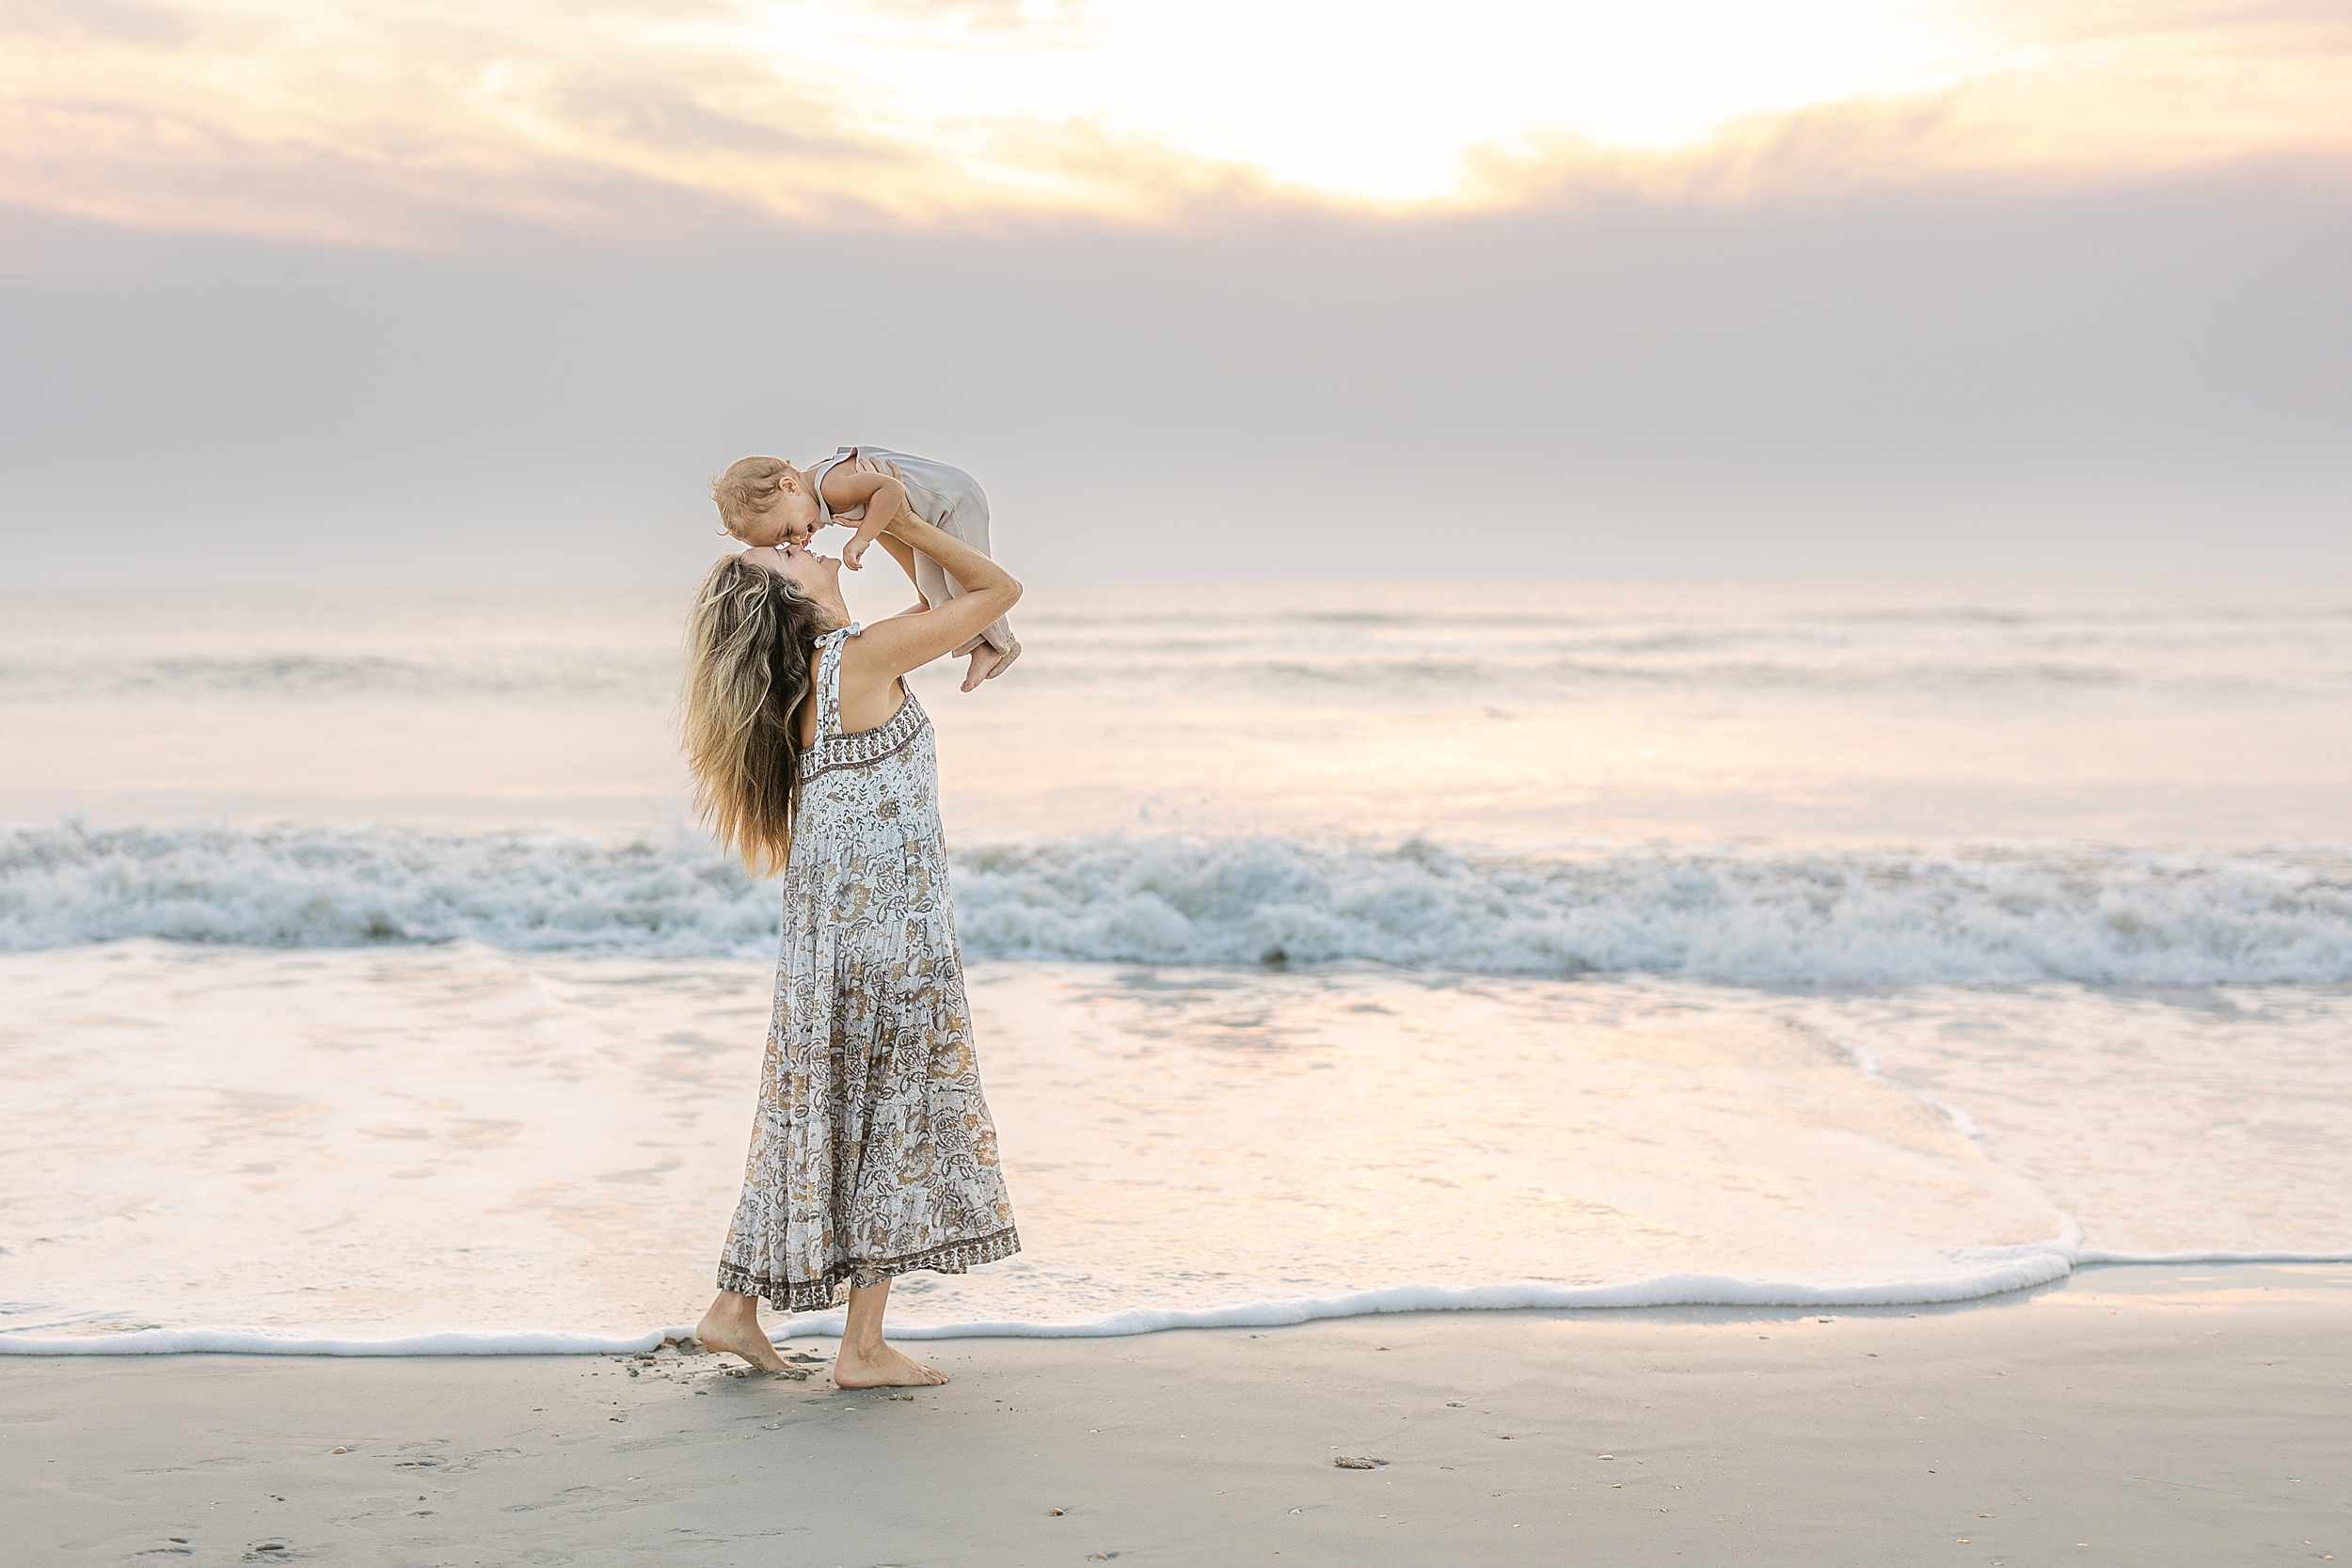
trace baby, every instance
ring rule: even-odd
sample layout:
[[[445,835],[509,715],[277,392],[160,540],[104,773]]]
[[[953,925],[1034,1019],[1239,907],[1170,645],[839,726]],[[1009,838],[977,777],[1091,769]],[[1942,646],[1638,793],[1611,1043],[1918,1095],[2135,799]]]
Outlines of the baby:
[[[750,546],[806,543],[817,529],[835,523],[857,526],[840,553],[844,565],[858,571],[863,554],[903,503],[929,523],[984,552],[989,552],[989,510],[985,495],[970,474],[943,463],[873,447],[845,447],[804,469],[774,457],[748,457],[734,463],[712,487],[725,531]],[[955,653],[971,659],[962,689],[968,692],[1009,668],[1022,649],[1002,617]],[[964,590],[933,561],[889,537],[882,542],[912,577],[928,609],[962,595]]]

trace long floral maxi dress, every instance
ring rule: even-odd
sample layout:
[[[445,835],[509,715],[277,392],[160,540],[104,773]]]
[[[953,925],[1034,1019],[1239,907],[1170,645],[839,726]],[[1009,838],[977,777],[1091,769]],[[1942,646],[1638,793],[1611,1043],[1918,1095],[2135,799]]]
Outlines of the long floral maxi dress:
[[[842,734],[837,698],[841,652],[855,625],[818,639],[815,687],[819,706],[817,741],[801,755],[802,797],[785,877],[782,953],[745,1180],[718,1274],[718,1285],[796,1311],[827,1307],[844,1280],[863,1287],[917,1269],[955,1274],[1020,1250],[977,1069],[954,924],[937,798],[935,749],[929,717],[911,692],[890,721],[852,736]]]

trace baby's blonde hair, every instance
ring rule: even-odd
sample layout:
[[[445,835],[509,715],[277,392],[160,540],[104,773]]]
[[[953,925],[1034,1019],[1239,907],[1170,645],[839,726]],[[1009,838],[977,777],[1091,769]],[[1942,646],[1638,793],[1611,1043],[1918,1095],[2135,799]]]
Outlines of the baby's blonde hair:
[[[751,520],[773,508],[781,493],[780,481],[788,465],[771,456],[752,456],[735,462],[713,484],[713,494],[726,532],[739,536]]]

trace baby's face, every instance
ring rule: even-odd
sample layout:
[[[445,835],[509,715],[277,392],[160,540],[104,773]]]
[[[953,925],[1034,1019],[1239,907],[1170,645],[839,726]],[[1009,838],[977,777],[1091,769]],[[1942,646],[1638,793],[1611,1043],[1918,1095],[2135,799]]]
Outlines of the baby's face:
[[[804,479],[801,484],[782,490],[776,503],[761,520],[778,529],[782,539],[793,544],[806,544],[819,524],[818,505],[814,496],[807,490]]]
[[[774,503],[767,511],[748,518],[735,536],[753,547],[769,547],[783,544],[803,545],[810,539],[818,523],[818,504],[799,471],[787,468],[786,479]]]

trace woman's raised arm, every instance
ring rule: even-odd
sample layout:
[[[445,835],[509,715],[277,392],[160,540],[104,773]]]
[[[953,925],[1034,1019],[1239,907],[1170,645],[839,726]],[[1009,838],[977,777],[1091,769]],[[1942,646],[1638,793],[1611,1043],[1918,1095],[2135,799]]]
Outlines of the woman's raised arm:
[[[922,594],[914,549],[910,546],[885,532],[877,541],[898,564],[917,593],[917,601],[903,614],[919,614],[929,610],[928,598]]]
[[[869,628],[844,650],[844,679],[883,684],[962,646],[1009,610],[1022,595],[1022,585],[987,555],[922,519],[903,504],[884,530],[884,534],[930,557],[964,587],[964,594],[917,614],[898,615]]]

